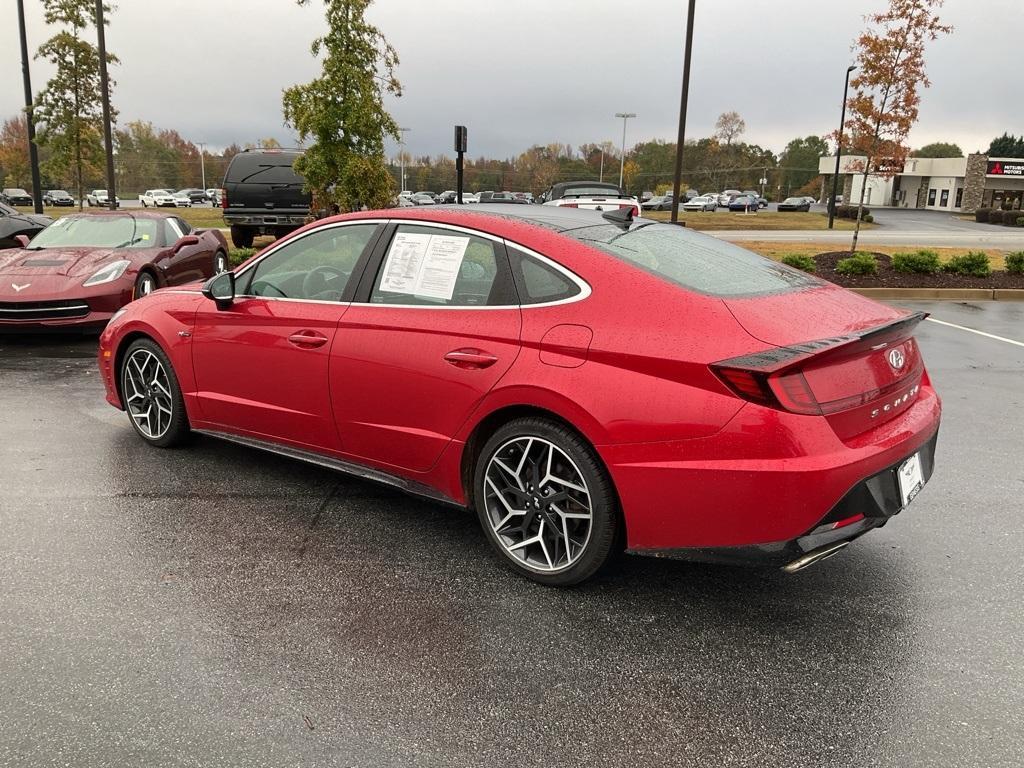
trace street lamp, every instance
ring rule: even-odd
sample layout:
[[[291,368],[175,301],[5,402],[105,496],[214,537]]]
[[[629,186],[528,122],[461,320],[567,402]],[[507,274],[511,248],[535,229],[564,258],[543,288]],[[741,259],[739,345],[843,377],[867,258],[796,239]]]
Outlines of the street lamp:
[[[842,139],[845,120],[845,113],[846,107],[850,73],[856,69],[856,65],[850,65],[846,70],[840,123],[837,138],[837,147],[835,169],[833,180],[833,186],[831,198],[829,202],[829,207],[828,228],[833,230],[836,203],[836,199],[838,192],[838,183],[842,150]]]
[[[638,116],[634,113],[630,113],[622,112],[620,113],[616,113],[615,116],[623,119],[623,129],[621,150],[620,165],[619,186],[621,190],[623,184],[624,166],[626,127],[628,119]]]
[[[400,192],[406,191],[405,167],[404,154],[404,134],[412,130],[409,128],[398,127],[400,137],[399,141],[400,157],[401,177]]]

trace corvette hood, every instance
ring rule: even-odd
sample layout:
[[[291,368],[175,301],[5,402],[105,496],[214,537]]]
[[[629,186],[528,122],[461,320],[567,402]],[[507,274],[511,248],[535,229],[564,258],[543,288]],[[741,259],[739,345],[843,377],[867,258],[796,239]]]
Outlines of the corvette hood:
[[[87,278],[107,263],[122,258],[130,258],[123,249],[99,248],[45,248],[40,250],[20,249],[12,249],[0,251],[0,279],[10,276],[19,277],[53,275]]]

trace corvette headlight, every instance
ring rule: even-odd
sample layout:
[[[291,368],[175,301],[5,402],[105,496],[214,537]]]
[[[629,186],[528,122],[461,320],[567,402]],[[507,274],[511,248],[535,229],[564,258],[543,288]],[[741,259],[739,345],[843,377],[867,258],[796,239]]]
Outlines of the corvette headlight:
[[[122,276],[130,264],[129,260],[119,260],[104,266],[96,272],[83,283],[83,286],[92,286],[107,283],[116,280]]]

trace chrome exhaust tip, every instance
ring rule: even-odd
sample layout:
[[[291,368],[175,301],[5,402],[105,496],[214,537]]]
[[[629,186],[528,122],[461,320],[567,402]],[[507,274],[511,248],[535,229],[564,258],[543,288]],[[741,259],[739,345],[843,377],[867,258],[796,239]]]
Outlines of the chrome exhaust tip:
[[[820,547],[807,553],[799,558],[782,567],[783,571],[790,574],[795,573],[836,554],[848,545],[849,541],[843,541]]]

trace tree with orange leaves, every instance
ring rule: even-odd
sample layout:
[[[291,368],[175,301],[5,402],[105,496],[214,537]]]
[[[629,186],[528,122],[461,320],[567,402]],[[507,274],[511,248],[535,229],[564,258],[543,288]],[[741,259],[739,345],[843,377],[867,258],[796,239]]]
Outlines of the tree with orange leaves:
[[[941,24],[936,13],[944,0],[889,0],[889,7],[885,12],[867,15],[869,28],[861,34],[855,45],[858,73],[851,82],[853,93],[847,103],[850,117],[844,125],[849,136],[843,143],[852,154],[864,156],[853,167],[863,175],[851,252],[856,252],[868,175],[890,178],[901,172],[909,152],[908,135],[917,118],[920,100],[919,89],[931,85],[925,74],[924,53],[926,44],[951,31],[951,26]]]

